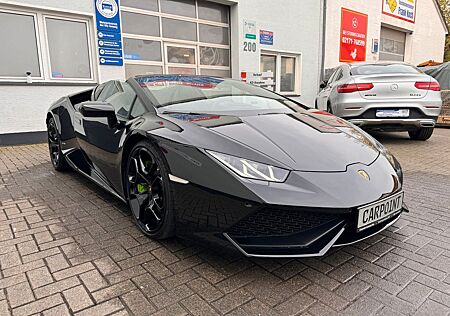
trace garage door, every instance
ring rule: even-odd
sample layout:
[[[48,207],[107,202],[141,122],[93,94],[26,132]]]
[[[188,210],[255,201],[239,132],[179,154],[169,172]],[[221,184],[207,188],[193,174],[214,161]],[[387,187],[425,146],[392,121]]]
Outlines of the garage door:
[[[127,78],[138,74],[198,74],[230,77],[230,44],[229,7],[213,2],[202,0],[121,0],[121,10],[125,67]]]
[[[404,61],[405,43],[406,33],[385,27],[381,27],[380,46],[380,52],[379,59],[387,61]]]

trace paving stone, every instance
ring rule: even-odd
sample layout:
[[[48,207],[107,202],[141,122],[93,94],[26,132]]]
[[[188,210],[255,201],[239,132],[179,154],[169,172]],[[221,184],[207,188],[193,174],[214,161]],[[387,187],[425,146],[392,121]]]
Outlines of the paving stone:
[[[108,284],[104,277],[96,270],[93,270],[83,273],[79,276],[83,283],[91,293],[105,287],[109,285]]]
[[[63,295],[68,303],[69,306],[72,312],[76,312],[86,308],[93,305],[94,303],[91,299],[88,293],[82,285],[63,291]]]
[[[415,305],[419,305],[432,293],[432,289],[427,286],[421,284],[416,282],[412,282],[406,286],[397,296],[402,299],[411,303]]]
[[[49,284],[53,282],[53,279],[47,267],[42,267],[37,269],[29,271],[26,273],[30,282],[31,286],[33,289]]]
[[[133,315],[138,316],[144,316],[149,315],[155,312],[156,310],[142,293],[138,290],[135,290],[125,294],[121,297],[123,302],[125,303]]]
[[[91,263],[87,263],[72,267],[53,273],[53,277],[57,280],[59,280],[73,276],[81,274],[87,271],[92,270],[95,268]]]
[[[60,270],[65,269],[69,267],[69,264],[65,258],[62,254],[55,254],[57,255],[50,256],[45,259],[47,264],[47,265],[52,273]]]
[[[6,290],[9,303],[12,308],[34,301],[34,298],[33,293],[30,286],[27,281],[22,283],[18,284],[17,284],[7,288]]]

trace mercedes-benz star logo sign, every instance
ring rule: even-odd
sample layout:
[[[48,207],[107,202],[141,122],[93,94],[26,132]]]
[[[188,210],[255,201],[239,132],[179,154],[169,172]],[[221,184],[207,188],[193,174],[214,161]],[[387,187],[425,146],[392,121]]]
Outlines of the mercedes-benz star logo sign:
[[[360,175],[367,180],[370,181],[370,177],[368,173],[364,170],[359,170],[357,171],[359,175]]]
[[[391,87],[392,92],[393,91],[397,91],[399,87],[397,84],[392,84]]]

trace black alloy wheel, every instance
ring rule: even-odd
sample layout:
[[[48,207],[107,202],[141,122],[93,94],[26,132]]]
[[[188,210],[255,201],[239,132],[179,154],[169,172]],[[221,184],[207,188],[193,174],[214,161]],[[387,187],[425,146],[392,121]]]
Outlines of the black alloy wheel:
[[[144,141],[137,144],[132,150],[128,160],[126,174],[126,182],[129,204],[135,219],[140,229],[148,236],[157,239],[164,239],[172,236],[174,228],[174,221],[172,217],[171,206],[171,197],[169,181],[167,169],[161,156],[148,141]]]
[[[69,169],[69,166],[61,150],[61,146],[60,137],[54,118],[50,118],[47,125],[48,131],[48,143],[50,156],[53,167],[58,171],[63,171]]]

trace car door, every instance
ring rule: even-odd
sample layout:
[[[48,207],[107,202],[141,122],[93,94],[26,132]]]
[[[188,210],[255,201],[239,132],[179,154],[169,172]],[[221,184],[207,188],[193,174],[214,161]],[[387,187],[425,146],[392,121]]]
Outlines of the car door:
[[[82,117],[84,135],[79,135],[79,140],[80,146],[91,161],[92,165],[97,172],[101,174],[116,191],[121,192],[122,188],[120,174],[121,158],[119,154],[124,139],[125,139],[128,128],[128,119],[130,110],[137,96],[134,90],[127,82],[111,81],[102,90],[97,100],[111,104],[115,110],[118,123],[116,126],[110,126],[107,118],[101,117]]]
[[[320,92],[318,100],[318,108],[321,110],[327,110],[327,105],[328,99],[332,90],[335,79],[337,75],[341,69],[338,67],[334,73],[331,76],[327,83],[326,87]]]

